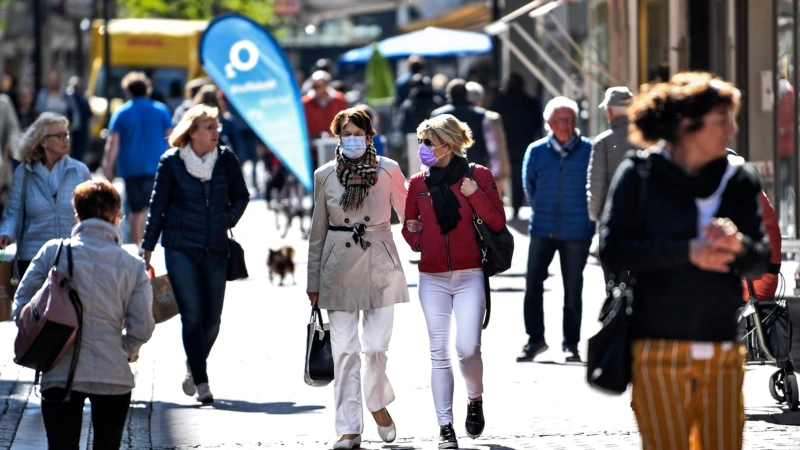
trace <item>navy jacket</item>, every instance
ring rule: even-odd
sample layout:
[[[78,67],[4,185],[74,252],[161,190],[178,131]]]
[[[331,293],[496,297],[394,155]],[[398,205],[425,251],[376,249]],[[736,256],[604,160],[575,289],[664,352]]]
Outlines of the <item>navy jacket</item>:
[[[221,254],[230,251],[227,230],[234,227],[243,214],[249,201],[249,193],[237,159],[233,152],[220,146],[220,154],[213,171],[211,180],[205,183],[189,174],[176,149],[168,150],[161,158],[156,175],[142,247],[146,250],[153,250],[160,236],[163,232],[162,247],[169,249]]]
[[[579,142],[567,156],[563,157],[552,147],[547,136],[529,145],[523,160],[523,177],[526,194],[532,209],[532,213],[529,224],[529,233],[531,237],[543,237],[564,240],[590,240],[595,232],[595,223],[589,220],[586,195],[587,171],[592,147],[590,139],[581,137]]]

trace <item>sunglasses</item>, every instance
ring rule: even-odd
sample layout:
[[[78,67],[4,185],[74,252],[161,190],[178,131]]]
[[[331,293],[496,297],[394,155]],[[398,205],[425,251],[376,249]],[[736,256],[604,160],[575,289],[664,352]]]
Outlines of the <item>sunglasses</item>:
[[[428,147],[436,147],[432,142],[430,139],[426,138],[427,139],[422,139],[418,138],[418,144],[422,144]]]

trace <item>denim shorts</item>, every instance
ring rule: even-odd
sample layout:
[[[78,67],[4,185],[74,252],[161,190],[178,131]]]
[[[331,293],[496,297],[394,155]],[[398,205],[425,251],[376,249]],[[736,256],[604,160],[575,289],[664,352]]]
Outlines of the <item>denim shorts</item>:
[[[125,191],[128,208],[131,213],[138,213],[148,208],[154,184],[155,175],[143,175],[124,179],[125,185]]]

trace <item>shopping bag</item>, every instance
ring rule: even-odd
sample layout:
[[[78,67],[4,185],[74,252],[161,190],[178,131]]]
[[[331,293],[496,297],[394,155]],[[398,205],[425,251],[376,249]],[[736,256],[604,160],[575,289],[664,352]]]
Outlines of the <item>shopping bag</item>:
[[[0,251],[0,322],[11,319],[11,308],[16,287],[11,283],[12,273],[12,258],[8,258],[7,251],[8,250],[4,249]]]
[[[148,269],[148,274],[150,278],[153,294],[152,308],[153,314],[156,324],[164,322],[179,314],[179,311],[177,303],[168,275],[156,276],[152,267]]]
[[[319,387],[328,385],[334,378],[334,368],[331,345],[329,327],[328,323],[323,325],[321,311],[316,307],[312,307],[312,311],[310,320],[307,326],[307,341],[304,379],[305,383],[311,386]]]

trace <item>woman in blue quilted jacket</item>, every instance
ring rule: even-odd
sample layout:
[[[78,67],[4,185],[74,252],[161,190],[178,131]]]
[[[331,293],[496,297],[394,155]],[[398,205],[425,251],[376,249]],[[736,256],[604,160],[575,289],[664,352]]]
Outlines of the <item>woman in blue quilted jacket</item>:
[[[183,392],[189,396],[197,395],[197,400],[203,403],[213,402],[213,396],[209,387],[206,360],[219,333],[227,275],[227,261],[230,245],[227,231],[238,223],[249,201],[249,194],[237,158],[231,150],[219,145],[220,129],[218,109],[201,104],[190,108],[175,127],[169,139],[170,145],[174,147],[163,155],[158,166],[142,247],[145,251],[145,259],[149,265],[152,253],[160,236],[164,250],[166,266],[181,316],[183,344],[187,358],[187,373],[183,383]]]

